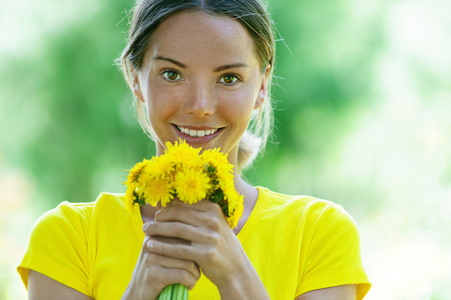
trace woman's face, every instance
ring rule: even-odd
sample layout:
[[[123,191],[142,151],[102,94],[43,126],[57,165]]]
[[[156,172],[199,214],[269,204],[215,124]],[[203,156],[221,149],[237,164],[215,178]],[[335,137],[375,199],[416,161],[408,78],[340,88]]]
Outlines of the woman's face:
[[[163,22],[152,35],[144,57],[143,67],[134,71],[133,90],[138,99],[147,105],[149,120],[157,138],[157,156],[164,152],[164,142],[169,141],[174,142],[180,138],[184,139],[192,146],[206,149],[220,147],[222,152],[229,153],[230,163],[236,163],[238,143],[249,124],[252,111],[260,107],[266,96],[267,72],[262,72],[257,58],[252,39],[244,27],[237,21],[224,17],[218,17],[199,12],[181,12],[170,17]]]

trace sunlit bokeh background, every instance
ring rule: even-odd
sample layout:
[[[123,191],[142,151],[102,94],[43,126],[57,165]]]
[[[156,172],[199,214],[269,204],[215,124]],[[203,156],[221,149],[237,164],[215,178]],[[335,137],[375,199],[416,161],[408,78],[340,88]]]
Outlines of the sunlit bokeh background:
[[[246,174],[249,181],[287,194],[308,194],[340,203],[353,215],[360,227],[363,259],[373,285],[367,300],[451,300],[451,2],[447,0],[381,0],[371,1],[349,0],[306,1],[292,0],[270,0],[270,5],[278,30],[277,86],[273,88],[276,110],[275,136],[266,153]],[[122,192],[125,170],[144,157],[153,156],[154,146],[141,131],[131,108],[131,96],[114,62],[123,48],[127,26],[126,12],[134,2],[123,0],[40,0],[0,1],[0,299],[26,299],[26,292],[15,270],[25,249],[30,228],[40,215],[65,200],[76,202],[93,201],[101,191]]]

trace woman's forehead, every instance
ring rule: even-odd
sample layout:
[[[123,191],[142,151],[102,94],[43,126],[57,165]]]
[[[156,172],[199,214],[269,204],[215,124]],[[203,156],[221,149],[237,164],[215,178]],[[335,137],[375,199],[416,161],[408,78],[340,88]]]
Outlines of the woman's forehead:
[[[157,56],[171,56],[186,62],[202,60],[203,61],[243,60],[252,62],[257,61],[253,40],[247,30],[237,21],[227,17],[214,16],[203,12],[184,11],[171,16],[161,23],[150,38],[145,61]]]

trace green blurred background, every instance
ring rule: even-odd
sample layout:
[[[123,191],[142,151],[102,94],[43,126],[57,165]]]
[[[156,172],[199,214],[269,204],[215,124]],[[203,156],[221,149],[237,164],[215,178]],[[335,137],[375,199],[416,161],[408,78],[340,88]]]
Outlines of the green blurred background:
[[[269,0],[271,11],[278,29],[277,84],[273,89],[276,111],[275,136],[266,153],[246,174],[250,182],[289,194],[308,194],[341,203],[355,218],[361,229],[363,258],[373,286],[366,299],[410,299],[451,299],[451,16],[451,3],[447,0],[393,0],[389,1],[329,0],[323,1]],[[26,299],[26,292],[15,270],[23,254],[31,226],[42,213],[65,200],[76,202],[93,201],[101,191],[122,192],[127,169],[144,157],[152,157],[155,147],[142,132],[131,108],[132,96],[114,62],[125,45],[126,13],[133,5],[133,1],[43,0],[0,1],[0,299]]]

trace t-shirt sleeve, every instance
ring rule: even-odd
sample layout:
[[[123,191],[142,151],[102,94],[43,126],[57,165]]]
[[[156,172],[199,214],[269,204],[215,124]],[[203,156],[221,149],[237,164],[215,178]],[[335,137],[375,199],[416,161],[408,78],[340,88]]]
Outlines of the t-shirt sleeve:
[[[22,261],[17,269],[26,287],[28,284],[28,279],[29,269],[39,272],[61,283],[77,290],[82,293],[88,295],[88,281],[87,234],[89,222],[89,214],[86,210],[82,210],[75,204],[70,204],[64,201],[56,208],[46,213],[37,220],[33,227],[31,232],[27,249]]]
[[[314,224],[312,228],[311,238],[306,251],[305,267],[301,282],[297,289],[296,296],[300,295],[306,292],[318,289],[350,284],[357,284],[357,299],[363,299],[371,286],[362,264],[360,249],[360,241],[358,229],[352,217],[339,205],[331,204],[321,212],[319,216],[313,220]]]

